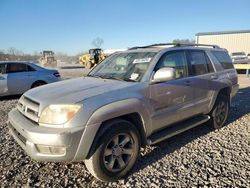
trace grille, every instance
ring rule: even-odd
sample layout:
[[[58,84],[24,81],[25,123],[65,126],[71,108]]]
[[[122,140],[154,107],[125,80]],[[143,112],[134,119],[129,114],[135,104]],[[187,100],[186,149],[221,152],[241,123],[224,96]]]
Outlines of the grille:
[[[17,107],[17,108],[19,111],[21,113],[27,118],[37,123],[38,123],[38,119],[39,103],[36,102],[24,96],[22,96],[19,101]]]

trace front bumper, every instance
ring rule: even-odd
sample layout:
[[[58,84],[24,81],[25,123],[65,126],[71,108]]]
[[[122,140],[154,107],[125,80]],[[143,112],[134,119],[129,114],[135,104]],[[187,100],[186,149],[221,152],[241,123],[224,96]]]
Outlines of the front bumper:
[[[11,134],[18,143],[27,153],[32,158],[38,161],[73,161],[79,149],[78,148],[82,139],[85,128],[84,127],[62,128],[54,128],[42,127],[31,121],[22,115],[17,109],[13,109],[9,114],[9,119],[8,123],[9,129]],[[66,149],[65,153],[59,155],[55,154],[48,154],[40,153],[36,145],[44,145],[54,147],[62,147]],[[86,147],[87,151],[84,152],[86,153],[88,152],[89,147]],[[85,156],[80,155],[82,159]]]

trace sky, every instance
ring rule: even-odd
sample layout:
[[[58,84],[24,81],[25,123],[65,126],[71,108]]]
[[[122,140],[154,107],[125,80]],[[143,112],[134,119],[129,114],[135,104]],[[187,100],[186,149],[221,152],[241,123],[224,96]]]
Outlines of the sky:
[[[42,0],[0,0],[0,50],[6,50],[12,46],[26,53],[30,53],[39,52],[46,49],[50,49],[56,52],[61,52],[73,55],[94,47],[91,42],[98,37],[105,41],[101,47],[104,49],[114,49],[145,45],[156,43],[171,42],[175,39],[194,39],[196,33],[201,32],[241,30],[250,30],[250,0],[144,0]]]

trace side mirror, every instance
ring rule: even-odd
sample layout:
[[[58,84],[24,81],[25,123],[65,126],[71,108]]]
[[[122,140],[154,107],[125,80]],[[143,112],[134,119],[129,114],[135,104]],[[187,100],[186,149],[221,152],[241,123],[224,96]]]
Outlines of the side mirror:
[[[162,68],[156,71],[151,82],[154,83],[163,82],[175,79],[176,77],[176,73],[174,68],[173,68],[166,67]]]

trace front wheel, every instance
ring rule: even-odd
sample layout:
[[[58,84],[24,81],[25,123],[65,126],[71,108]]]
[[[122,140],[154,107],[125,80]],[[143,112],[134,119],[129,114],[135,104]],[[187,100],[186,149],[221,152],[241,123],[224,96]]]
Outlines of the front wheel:
[[[210,122],[211,126],[215,129],[219,129],[223,127],[225,124],[229,114],[229,106],[230,102],[229,101],[229,97],[224,95],[219,95],[216,101],[213,109],[210,114],[211,119]]]
[[[92,67],[92,63],[89,61],[88,60],[85,64],[85,67],[89,69],[93,68]]]
[[[100,180],[105,181],[115,181],[123,177],[128,174],[133,167],[137,160],[139,153],[140,145],[140,141],[139,134],[137,130],[134,125],[129,122],[125,120],[116,120],[109,123],[104,127],[108,126],[108,129],[101,134],[96,135],[99,137],[97,146],[93,154],[89,159],[85,160],[85,164],[90,173],[95,177]]]

